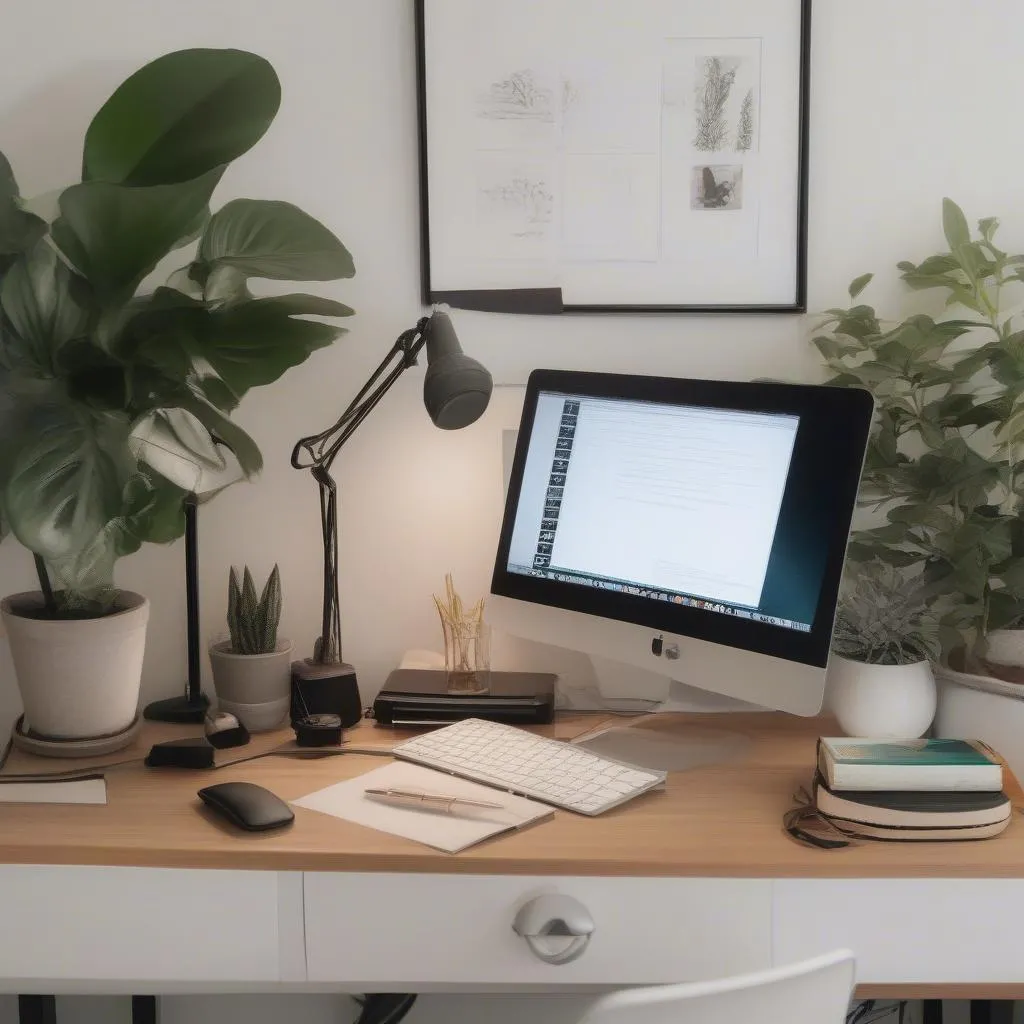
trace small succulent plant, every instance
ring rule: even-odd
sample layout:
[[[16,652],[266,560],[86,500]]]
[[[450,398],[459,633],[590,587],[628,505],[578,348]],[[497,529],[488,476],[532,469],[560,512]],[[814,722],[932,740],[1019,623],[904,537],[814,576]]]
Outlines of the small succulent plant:
[[[232,566],[229,577],[228,612],[227,616],[233,654],[252,655],[273,653],[277,646],[277,634],[282,608],[282,600],[279,567],[275,565],[259,597],[249,568],[245,567],[240,585],[237,570]]]
[[[938,659],[941,650],[939,621],[935,609],[928,604],[929,592],[918,579],[907,580],[895,569],[878,562],[849,565],[836,617],[831,650],[844,658],[868,664],[903,665]]]

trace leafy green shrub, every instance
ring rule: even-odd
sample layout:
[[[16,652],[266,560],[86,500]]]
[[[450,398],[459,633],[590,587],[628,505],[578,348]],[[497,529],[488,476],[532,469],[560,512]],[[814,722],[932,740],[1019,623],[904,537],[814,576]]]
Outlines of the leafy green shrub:
[[[249,389],[270,383],[342,334],[341,328],[309,317],[344,317],[353,311],[339,302],[303,293],[256,298],[248,290],[249,278],[326,281],[353,276],[353,259],[330,230],[290,203],[236,198],[211,215],[209,200],[229,163],[257,143],[277,115],[281,86],[270,63],[253,54],[235,50],[192,49],[161,56],[125,80],[94,117],[85,136],[81,181],[61,191],[56,216],[44,220],[21,199],[9,162],[0,154],[0,534],[7,528],[34,553],[49,606],[91,615],[111,607],[114,561],[148,541],[168,542],[184,532],[183,500],[204,472],[228,468],[225,449],[249,477],[263,466],[259,447],[229,416]],[[161,287],[141,289],[162,259],[197,241],[193,254]],[[57,598],[50,594],[47,566],[58,582]]]
[[[943,226],[949,250],[915,263],[899,263],[902,280],[913,289],[945,292],[945,308],[966,310],[970,316],[941,320],[919,312],[898,323],[883,323],[870,305],[829,310],[813,341],[833,373],[829,384],[863,386],[875,395],[877,410],[860,491],[860,503],[886,518],[884,524],[856,531],[848,552],[854,573],[859,563],[880,562],[921,581],[940,624],[944,649],[972,642],[993,629],[1019,625],[1024,619],[1024,527],[1020,517],[1024,483],[1020,449],[1024,436],[1024,322],[1008,300],[1024,279],[1024,256],[1007,254],[995,244],[996,218],[983,218],[973,236],[961,208],[947,198],[943,204]],[[867,273],[853,281],[849,294],[854,303],[873,276]]]

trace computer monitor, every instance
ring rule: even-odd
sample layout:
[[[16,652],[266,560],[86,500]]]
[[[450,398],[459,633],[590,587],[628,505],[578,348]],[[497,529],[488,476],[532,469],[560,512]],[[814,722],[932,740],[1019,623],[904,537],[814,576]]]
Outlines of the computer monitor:
[[[636,669],[761,706],[809,716],[820,711],[840,578],[873,409],[872,396],[860,389],[763,382],[729,382],[537,369],[528,381],[492,581],[489,615],[494,625],[516,636],[581,651],[593,657],[604,695],[629,697]]]

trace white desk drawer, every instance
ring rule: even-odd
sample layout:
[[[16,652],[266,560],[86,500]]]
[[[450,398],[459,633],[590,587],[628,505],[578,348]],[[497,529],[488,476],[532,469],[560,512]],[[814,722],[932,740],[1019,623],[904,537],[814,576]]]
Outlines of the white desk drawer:
[[[308,873],[304,876],[307,966],[309,982],[364,983],[368,988],[447,984],[541,984],[552,985],[657,983],[709,978],[766,967],[771,963],[771,882],[767,880],[693,879],[546,878],[491,876]],[[560,892],[578,899],[589,911],[596,926],[591,941],[579,960],[556,967],[539,961],[511,926],[517,911],[525,902],[545,892]]]
[[[1016,937],[1024,914],[1024,881],[1013,879],[788,879],[775,882],[775,961],[782,965],[836,948],[849,948],[856,954],[858,983],[1024,983],[1024,960]]]
[[[108,980],[277,982],[280,977],[278,937],[278,874],[270,872],[196,870],[114,867],[0,865],[0,896],[4,925],[0,932],[0,979],[39,979],[99,982]]]

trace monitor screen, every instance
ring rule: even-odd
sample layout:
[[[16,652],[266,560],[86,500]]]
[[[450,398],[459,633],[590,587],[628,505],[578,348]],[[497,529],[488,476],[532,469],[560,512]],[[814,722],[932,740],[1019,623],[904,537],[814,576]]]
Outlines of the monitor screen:
[[[592,613],[807,662],[824,661],[833,610],[871,408],[870,398],[862,392],[797,385],[689,381],[538,370],[528,390],[492,590],[501,594]]]

